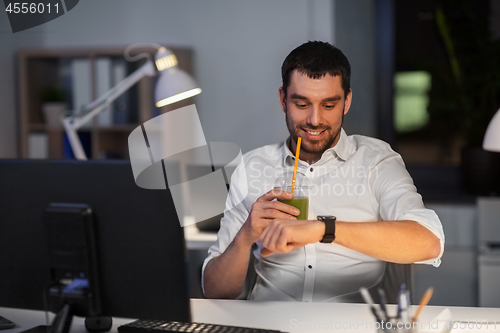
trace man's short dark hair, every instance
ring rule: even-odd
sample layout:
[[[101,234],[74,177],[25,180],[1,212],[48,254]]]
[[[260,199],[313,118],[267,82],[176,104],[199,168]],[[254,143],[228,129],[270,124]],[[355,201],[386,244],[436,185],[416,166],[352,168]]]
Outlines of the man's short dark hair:
[[[285,94],[290,83],[291,74],[295,69],[301,73],[305,74],[310,78],[315,79],[319,79],[328,74],[335,76],[340,76],[342,87],[346,97],[350,89],[350,65],[348,60],[341,50],[326,42],[316,41],[310,41],[303,44],[291,51],[284,61],[281,69],[282,75],[283,87]]]

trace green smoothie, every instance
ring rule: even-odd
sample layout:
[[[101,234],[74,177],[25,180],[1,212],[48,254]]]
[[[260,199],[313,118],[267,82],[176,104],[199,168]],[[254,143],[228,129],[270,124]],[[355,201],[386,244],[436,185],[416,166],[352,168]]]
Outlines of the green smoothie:
[[[308,214],[309,198],[305,197],[296,197],[292,199],[278,199],[278,202],[279,201],[292,206],[300,210],[300,214],[297,217],[298,220],[307,220],[308,218]]]

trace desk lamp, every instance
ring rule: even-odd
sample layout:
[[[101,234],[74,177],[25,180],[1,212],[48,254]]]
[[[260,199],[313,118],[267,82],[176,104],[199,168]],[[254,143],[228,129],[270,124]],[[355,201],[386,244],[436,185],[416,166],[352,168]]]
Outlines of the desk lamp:
[[[133,57],[127,56],[128,52],[138,45],[131,45],[125,51],[125,57],[130,61],[138,58],[147,57],[146,63],[96,100],[74,113],[63,118],[62,122],[70,143],[71,148],[76,158],[80,160],[88,160],[76,131],[96,116],[120,96],[145,76],[151,76],[160,75],[155,88],[155,102],[157,107],[161,107],[199,94],[201,91],[192,77],[177,66],[177,59],[171,51],[164,47],[155,44],[149,45],[157,48],[154,64],[149,53],[143,53]]]
[[[485,135],[483,142],[483,149],[486,150],[496,152],[500,152],[500,108],[493,117],[488,126]]]

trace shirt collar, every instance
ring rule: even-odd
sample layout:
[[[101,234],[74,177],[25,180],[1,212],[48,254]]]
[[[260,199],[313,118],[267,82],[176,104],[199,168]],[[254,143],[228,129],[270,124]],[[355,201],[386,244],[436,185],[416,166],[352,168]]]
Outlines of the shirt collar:
[[[341,130],[340,138],[336,145],[332,148],[336,153],[338,157],[345,161],[351,157],[355,152],[356,151],[356,147],[352,141],[351,138],[348,137],[343,128]]]
[[[294,156],[294,155],[289,148],[289,141],[290,137],[284,141],[283,144],[282,149],[283,163],[283,167],[292,166],[293,166],[295,157]]]
[[[355,153],[356,149],[355,145],[350,139],[345,132],[343,128],[341,128],[340,138],[335,146],[326,150],[323,154],[319,162],[326,158],[331,154],[335,155],[344,161],[348,159]],[[283,142],[283,164],[286,168],[286,166],[293,166],[295,157],[289,148],[289,138]]]

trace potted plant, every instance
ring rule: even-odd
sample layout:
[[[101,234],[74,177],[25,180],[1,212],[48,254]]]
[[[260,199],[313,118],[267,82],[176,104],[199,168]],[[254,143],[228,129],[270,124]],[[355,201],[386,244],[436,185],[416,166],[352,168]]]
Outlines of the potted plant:
[[[65,102],[65,94],[63,90],[54,85],[49,85],[43,90],[42,97],[42,110],[45,122],[49,127],[61,127],[60,116],[69,108]]]
[[[442,130],[448,132],[448,137],[452,137],[462,143],[461,168],[467,190],[474,194],[488,195],[493,193],[500,194],[500,178],[496,174],[500,169],[500,154],[484,151],[481,146],[488,124],[495,113],[500,107],[500,39],[492,40],[488,19],[483,7],[478,3],[462,0],[454,1],[440,0],[435,11],[435,21],[448,58],[449,66],[445,67],[434,66],[431,71],[434,79],[429,108],[429,114],[439,121]]]

